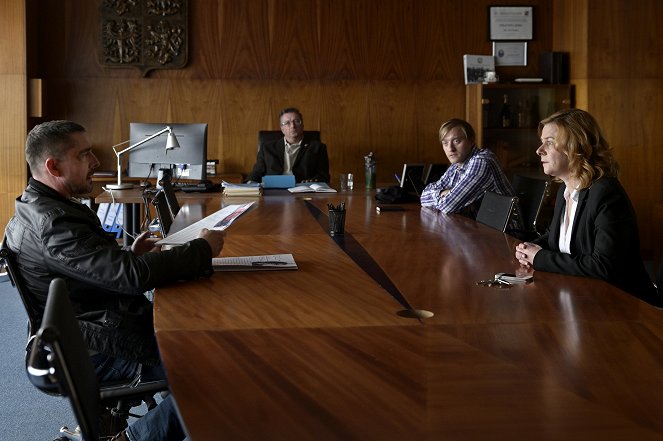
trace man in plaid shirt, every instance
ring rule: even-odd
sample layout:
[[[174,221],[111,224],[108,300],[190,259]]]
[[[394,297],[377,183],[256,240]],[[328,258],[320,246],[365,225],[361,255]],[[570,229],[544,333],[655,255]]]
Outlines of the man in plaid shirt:
[[[485,191],[491,191],[504,195],[514,195],[513,190],[499,164],[497,157],[489,149],[480,149],[475,142],[475,132],[471,125],[462,119],[452,119],[442,124],[439,133],[439,138],[447,157],[451,164],[442,177],[436,182],[429,184],[421,194],[421,206],[433,208],[445,213],[459,213],[475,219]]]

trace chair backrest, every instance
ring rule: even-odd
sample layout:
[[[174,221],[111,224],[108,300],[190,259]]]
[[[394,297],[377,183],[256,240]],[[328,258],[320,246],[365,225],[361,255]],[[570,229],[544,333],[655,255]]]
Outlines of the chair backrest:
[[[276,141],[284,137],[283,133],[279,130],[262,130],[258,132],[258,143],[257,147],[258,151],[264,143],[269,142]],[[320,131],[304,131],[304,136],[310,141],[321,141]]]
[[[655,284],[656,284],[659,297],[663,299],[663,257],[662,257],[656,274],[655,277]]]
[[[152,199],[152,203],[155,208],[159,227],[162,237],[166,237],[173,222],[173,217],[167,202],[165,193],[163,189],[158,191]]]
[[[172,217],[173,219],[177,215],[180,209],[180,205],[178,201],[170,178],[165,178],[160,182],[166,201]]]
[[[431,183],[436,182],[440,179],[448,168],[449,164],[443,163],[432,163],[428,165],[425,175],[424,184],[425,186]]]
[[[509,228],[516,228],[519,223],[517,207],[519,199],[515,196],[507,196],[498,194],[491,191],[486,191],[481,202],[479,210],[477,214],[476,220],[486,225],[504,232]]]
[[[30,296],[23,279],[18,269],[15,255],[7,244],[7,238],[5,236],[0,247],[0,259],[7,270],[8,275],[11,282],[18,292],[28,317],[28,336],[32,336],[36,332],[38,324],[40,320],[38,309],[35,304],[35,300]]]
[[[518,198],[520,210],[522,217],[523,228],[527,232],[537,233],[541,234],[547,229],[550,219],[544,220],[542,216],[542,210],[544,206],[544,202],[549,195],[549,181],[545,179],[533,178],[520,175],[513,175],[512,184],[515,193]]]
[[[76,318],[69,297],[67,286],[63,279],[57,278],[51,282],[41,326],[36,334],[27,368],[27,373],[30,380],[36,387],[50,394],[55,383],[62,395],[68,396],[84,440],[98,440],[100,436],[99,418],[102,408],[99,395],[99,384]],[[45,352],[49,353],[47,357],[43,357]]]

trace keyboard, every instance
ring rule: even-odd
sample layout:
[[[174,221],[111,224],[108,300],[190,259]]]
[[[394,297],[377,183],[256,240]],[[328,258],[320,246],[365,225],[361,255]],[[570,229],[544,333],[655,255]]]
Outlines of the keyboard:
[[[221,190],[221,185],[212,183],[213,182],[206,181],[195,184],[185,184],[178,187],[184,192],[215,192]]]

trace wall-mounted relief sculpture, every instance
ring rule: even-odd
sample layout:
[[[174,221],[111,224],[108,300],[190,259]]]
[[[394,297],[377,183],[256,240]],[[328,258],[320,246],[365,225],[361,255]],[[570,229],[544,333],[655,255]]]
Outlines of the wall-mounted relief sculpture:
[[[152,69],[175,69],[184,67],[188,59],[188,0],[101,0],[100,9],[100,61],[103,66],[126,68],[133,67],[141,69],[144,76]]]

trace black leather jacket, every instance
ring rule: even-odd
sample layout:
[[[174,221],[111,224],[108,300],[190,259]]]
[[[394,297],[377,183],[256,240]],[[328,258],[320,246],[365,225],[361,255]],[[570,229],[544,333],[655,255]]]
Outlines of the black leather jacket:
[[[70,292],[70,296],[86,341],[92,350],[116,357],[151,364],[157,363],[159,358],[153,326],[152,305],[142,293],[159,285],[184,279],[212,275],[211,249],[204,239],[196,239],[183,246],[160,252],[146,253],[140,256],[121,248],[114,239],[104,231],[95,213],[86,206],[63,197],[49,187],[31,178],[28,185],[21,197],[17,198],[15,214],[8,223],[5,233],[8,247],[16,254],[17,263],[28,292],[33,295],[39,308],[39,319],[43,313],[50,281],[56,277],[65,278]]]

